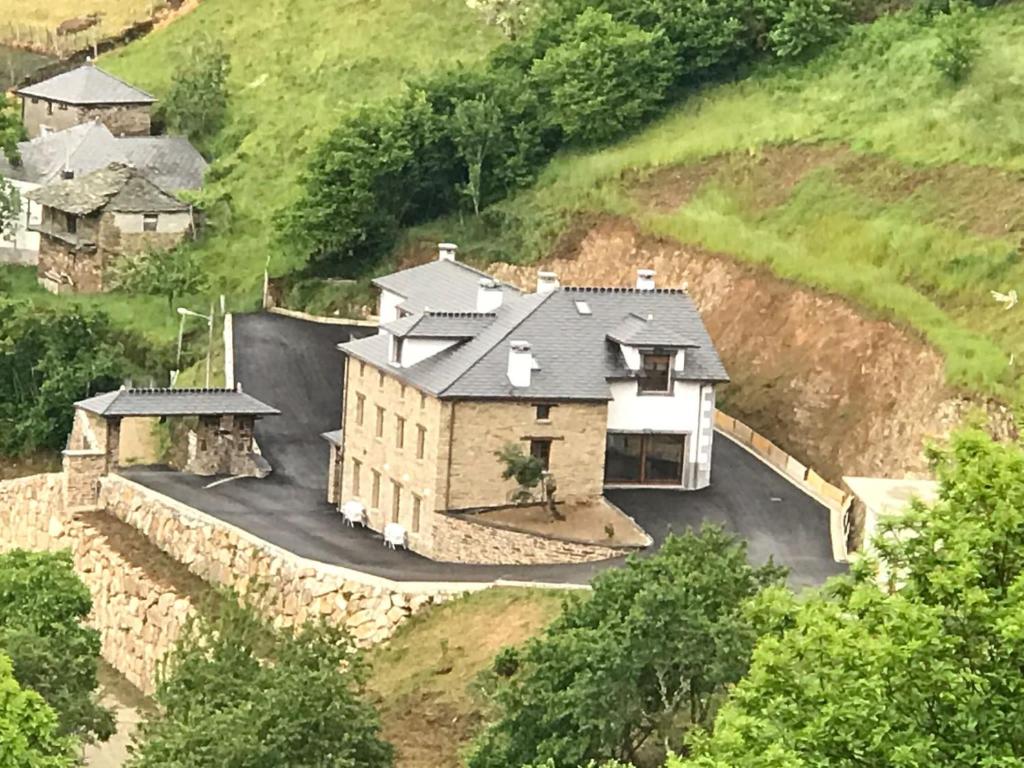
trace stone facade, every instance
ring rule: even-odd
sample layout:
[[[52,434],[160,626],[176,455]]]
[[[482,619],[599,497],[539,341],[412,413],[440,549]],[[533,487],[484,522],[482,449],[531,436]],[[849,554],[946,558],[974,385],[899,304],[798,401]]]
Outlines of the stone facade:
[[[495,452],[514,442],[528,452],[531,438],[551,439],[550,469],[557,481],[559,498],[566,500],[594,498],[602,495],[607,414],[607,403],[551,403],[550,418],[537,421],[535,404],[504,401],[444,401],[402,383],[398,378],[367,363],[353,360],[349,365],[344,402],[344,448],[340,503],[356,498],[367,507],[369,526],[380,532],[388,521],[399,522],[408,531],[410,548],[427,556],[448,559],[458,545],[436,540],[451,533],[452,525],[439,522],[439,511],[507,505],[515,486],[513,481],[505,481]],[[520,555],[510,551],[511,560],[497,558],[497,550],[490,550],[488,562],[522,562]],[[550,556],[559,554],[556,547],[540,550]],[[564,557],[546,562],[565,562]]]
[[[446,584],[400,584],[346,569],[306,560],[263,541],[243,531],[118,476],[113,474],[102,480],[102,503],[107,512],[141,532],[157,547],[207,582],[229,586],[244,594],[256,587],[261,589],[259,605],[278,627],[298,626],[308,619],[324,619],[349,630],[357,643],[364,646],[386,640],[403,620],[426,605],[445,601],[450,596],[486,585]]]
[[[561,540],[488,524],[459,515],[441,513],[436,515],[433,522],[434,532],[430,557],[443,561],[484,564],[521,564],[580,563],[602,561],[636,552],[640,548],[630,547],[608,547],[594,544]]]
[[[264,477],[269,473],[269,464],[254,453],[253,433],[255,416],[199,416],[195,428],[188,432],[188,444],[185,471],[199,476],[230,475]]]
[[[120,419],[107,419],[80,409],[76,409],[71,432],[68,439],[67,448],[63,453],[63,505],[71,512],[97,509],[101,478],[117,466],[120,446]]]
[[[88,622],[100,632],[102,656],[134,685],[147,694],[152,692],[159,662],[173,646],[185,621],[192,611],[192,598],[154,576],[119,550],[108,533],[69,511],[63,503],[63,479],[59,473],[0,482],[0,550],[19,548],[41,551],[70,550],[76,570],[89,588],[94,606]]]
[[[44,205],[41,222],[35,228],[40,237],[37,271],[39,284],[52,293],[96,293],[109,289],[109,269],[120,259],[154,251],[169,250],[182,242],[192,230],[192,219],[189,213],[160,213],[156,219],[156,231],[143,231],[142,214],[126,214],[107,212],[75,217],[75,232],[69,232],[68,215]]]
[[[116,136],[145,136],[151,134],[151,104],[101,105],[86,105],[78,106],[23,96],[23,121],[29,139],[42,135],[44,126],[51,131],[60,131],[76,125],[96,120],[104,124]]]

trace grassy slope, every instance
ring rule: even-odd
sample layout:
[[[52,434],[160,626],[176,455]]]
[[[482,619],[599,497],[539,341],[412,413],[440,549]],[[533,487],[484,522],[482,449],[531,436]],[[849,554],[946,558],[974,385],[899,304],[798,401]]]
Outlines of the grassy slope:
[[[1008,207],[996,187],[987,201],[979,192],[978,173],[957,175],[965,164],[1017,172],[1024,168],[1024,82],[1018,64],[1024,54],[1024,5],[1016,4],[985,12],[981,24],[983,51],[967,83],[957,90],[945,83],[929,64],[936,42],[933,30],[917,26],[908,18],[888,19],[859,30],[851,41],[808,65],[769,68],[744,81],[711,89],[688,100],[656,125],[625,142],[601,151],[558,157],[533,188],[506,204],[521,223],[505,245],[490,248],[528,258],[541,254],[549,241],[530,233],[555,233],[574,210],[630,214],[648,230],[768,265],[780,275],[849,297],[869,308],[919,330],[945,354],[952,383],[1019,401],[1020,379],[1007,360],[1012,352],[1024,361],[1024,325],[1016,320],[1020,311],[1004,312],[990,299],[989,290],[1024,289],[1024,267],[1016,254],[1020,233],[973,233],[956,214],[959,203]],[[655,211],[627,191],[636,175],[666,167],[694,165],[721,153],[731,153],[755,169],[765,146],[790,142],[837,142],[867,156],[877,177],[855,185],[826,168],[807,174],[782,200],[766,209],[751,203],[757,191],[748,174],[722,174],[701,185],[696,195],[674,210]],[[895,197],[877,193],[917,167],[951,164],[948,182]],[[1007,213],[1006,228],[1016,230],[1015,213]],[[462,232],[469,245],[479,232]],[[456,223],[443,222],[449,234]]]
[[[157,8],[164,4],[159,0],[48,0],[44,3],[37,0],[0,0],[0,35],[15,36],[14,31],[7,28],[7,22],[22,27],[35,27],[53,32],[62,21],[97,13],[101,15],[100,23],[89,32],[101,37],[117,33],[136,22],[150,17]]]
[[[287,262],[272,242],[272,217],[298,194],[296,182],[309,150],[357,103],[373,101],[398,91],[404,80],[459,61],[472,62],[482,57],[496,42],[495,34],[460,0],[349,0],[327,3],[316,0],[205,0],[195,12],[101,61],[109,70],[158,95],[164,93],[184,48],[205,34],[219,38],[233,57],[230,84],[232,95],[229,123],[211,146],[217,158],[204,197],[230,202],[230,214],[224,205],[213,205],[213,227],[201,250],[217,289],[255,301],[259,294],[264,267],[269,258],[272,272],[282,273],[299,265]]]
[[[556,616],[565,593],[555,590],[491,589],[463,597],[418,615],[402,626],[391,642],[372,651],[369,659],[374,670],[369,684],[381,712],[384,736],[398,748],[397,768],[456,768],[461,765],[458,754],[480,726],[479,701],[471,689],[478,674],[489,666],[495,654],[505,646],[520,644],[543,628]]]

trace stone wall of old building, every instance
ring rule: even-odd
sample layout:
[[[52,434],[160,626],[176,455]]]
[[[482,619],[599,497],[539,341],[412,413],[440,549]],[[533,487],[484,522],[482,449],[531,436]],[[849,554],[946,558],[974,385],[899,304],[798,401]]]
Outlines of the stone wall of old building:
[[[192,229],[192,217],[186,212],[157,214],[156,231],[146,231],[142,229],[142,215],[107,212],[101,216],[99,230],[99,246],[106,256],[107,262],[111,263],[121,257],[129,257],[154,251],[170,250],[182,242]]]
[[[118,545],[114,533],[85,517],[68,511],[63,502],[64,480],[60,473],[0,482],[0,550],[19,548],[41,551],[70,550],[76,570],[89,589],[94,605],[88,622],[100,632],[102,656],[145,694],[152,692],[159,661],[173,646],[185,621],[193,609],[193,598],[127,556]]]
[[[51,236],[41,235],[37,265],[37,274],[40,285],[52,293],[96,293],[104,290],[104,265],[102,257],[95,249],[79,250]]]
[[[439,513],[434,518],[434,534],[429,557],[443,561],[483,564],[543,564],[596,562],[626,555],[638,551],[639,547],[609,547],[595,544],[562,540],[481,522],[462,515]]]
[[[259,590],[261,607],[277,626],[289,627],[320,617],[349,630],[358,644],[369,645],[388,638],[403,620],[424,606],[446,600],[452,595],[487,586],[483,584],[401,584],[351,570],[307,560],[270,544],[246,532],[117,475],[110,475],[102,481],[101,499],[107,512],[141,532],[154,545],[205,581],[232,587],[243,594]]]
[[[253,433],[255,418],[251,416],[223,416],[199,416],[193,429],[189,430],[185,471],[200,476],[222,475],[264,477],[269,473],[269,464],[253,453]]]
[[[42,99],[24,98],[23,119],[29,139],[42,135],[43,125],[52,131],[59,131],[76,125],[95,120],[103,123],[115,135],[131,135],[142,136],[149,135],[151,131],[151,105],[114,105],[76,106],[47,101]]]
[[[606,442],[607,408],[606,403],[562,403],[551,406],[549,419],[537,421],[534,403],[472,401],[454,403],[454,421],[447,510],[503,505],[509,501],[516,484],[501,477],[504,467],[494,455],[510,442],[519,445],[528,454],[531,438],[551,438],[550,470],[557,482],[559,498],[565,500],[598,498],[603,494],[604,463]]]

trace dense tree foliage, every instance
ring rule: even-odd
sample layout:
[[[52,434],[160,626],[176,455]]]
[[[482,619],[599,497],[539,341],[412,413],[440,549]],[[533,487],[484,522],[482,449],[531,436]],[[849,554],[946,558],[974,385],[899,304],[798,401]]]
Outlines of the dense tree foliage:
[[[387,768],[393,763],[391,746],[380,740],[377,714],[362,698],[366,670],[361,657],[343,632],[326,626],[307,625],[296,633],[267,627],[251,609],[239,606],[235,599],[228,596],[211,616],[196,618],[187,625],[169,660],[155,697],[161,711],[143,724],[136,736],[136,752],[127,764],[133,768],[168,768],[172,766],[270,768]]]
[[[39,694],[21,687],[13,675],[11,660],[0,652],[0,765],[4,768],[70,768],[78,763],[75,753],[75,742],[71,737],[58,735],[57,717]]]
[[[113,714],[99,704],[97,672],[100,650],[99,633],[83,623],[93,604],[88,589],[74,571],[69,553],[38,553],[16,550],[0,556],[0,651],[13,661],[14,674],[22,687],[29,688],[40,694],[57,715],[60,733],[73,735],[84,741],[105,740],[114,732]]]
[[[0,298],[0,455],[12,455],[43,449],[62,449],[71,426],[73,402],[90,394],[118,387],[128,369],[121,334],[114,330],[105,315],[83,311],[74,306],[42,307],[29,302]]]
[[[167,125],[171,130],[182,133],[199,142],[214,135],[223,125],[227,113],[228,103],[227,77],[230,71],[230,58],[219,42],[205,37],[193,44],[184,54],[184,60],[175,70],[170,88],[160,106]]]
[[[10,163],[17,164],[21,161],[17,145],[25,136],[24,129],[17,106],[17,102],[13,99],[9,99],[5,94],[0,94],[0,151]]]
[[[204,290],[207,286],[206,276],[195,252],[185,245],[173,249],[151,252],[128,258],[122,258],[115,264],[112,275],[112,283],[115,289],[129,293],[164,296],[167,300],[169,309],[173,309],[178,298]]]
[[[969,432],[956,437],[949,448],[933,453],[940,485],[939,501],[929,508],[917,503],[906,516],[888,521],[878,542],[878,563],[889,582],[889,590],[879,589],[875,562],[863,562],[850,578],[836,581],[823,593],[801,601],[778,590],[766,595],[761,612],[771,629],[757,645],[749,674],[736,687],[718,716],[713,736],[696,740],[696,758],[684,764],[709,768],[769,768],[883,766],[1015,766],[1024,763],[1024,503],[1024,449],[1017,445],[995,444],[982,433]]]
[[[630,560],[624,568],[607,571],[594,580],[592,594],[568,600],[561,615],[546,632],[518,651],[507,650],[497,658],[495,673],[500,682],[496,691],[497,717],[479,739],[468,761],[469,768],[504,768],[536,764],[559,768],[573,768],[592,760],[631,759],[648,743],[660,744],[689,724],[707,725],[712,719],[715,699],[744,673],[757,635],[742,606],[763,587],[780,582],[785,571],[770,564],[754,569],[747,562],[745,545],[717,528],[706,528],[699,533],[670,538],[655,556]]]
[[[12,239],[15,234],[15,225],[21,212],[21,198],[17,188],[5,178],[0,177],[0,239]]]

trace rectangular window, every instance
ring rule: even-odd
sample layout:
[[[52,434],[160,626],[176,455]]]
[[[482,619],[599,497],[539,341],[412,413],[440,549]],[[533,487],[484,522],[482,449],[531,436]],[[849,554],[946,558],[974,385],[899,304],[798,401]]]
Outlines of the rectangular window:
[[[391,363],[394,365],[400,365],[402,358],[402,352],[404,340],[393,336],[391,344]]]
[[[682,482],[683,460],[685,444],[685,435],[655,434],[650,435],[609,433],[607,439],[605,470],[606,483],[624,483],[678,485]]]
[[[537,421],[550,421],[552,405],[548,404],[535,404],[535,416]]]
[[[400,416],[396,416],[395,439],[396,447],[400,449],[404,448],[404,436],[406,419]]]
[[[66,111],[68,107],[67,104],[61,103],[59,105],[59,110]]]
[[[426,394],[421,392],[420,397],[420,406],[421,410],[425,408],[426,402]]]
[[[352,470],[353,474],[352,479],[352,495],[358,497],[360,494],[360,480],[362,463],[356,459],[352,459]]]
[[[157,231],[158,220],[159,218],[158,214],[143,214],[143,231],[148,232],[153,232]]]
[[[415,533],[419,532],[420,527],[420,523],[422,500],[420,496],[412,493],[412,514],[411,531]]]
[[[75,234],[77,231],[77,226],[78,220],[76,216],[72,214],[65,214],[65,225],[66,231],[70,234]]]
[[[401,485],[396,481],[392,481],[392,490],[393,494],[392,501],[392,506],[391,523],[399,523],[400,519],[401,497]]]
[[[383,437],[384,425],[384,419],[385,411],[383,407],[377,405],[376,410],[376,424],[375,435],[379,438]]]
[[[670,375],[672,359],[671,354],[659,353],[642,353],[642,372],[639,381],[639,392],[657,392],[664,393],[670,391],[671,383]]]
[[[423,459],[425,455],[426,428],[421,425],[417,425],[417,435],[416,458],[419,459]]]
[[[366,364],[362,361],[360,361],[359,366],[359,374],[362,378],[365,373]]]
[[[542,466],[545,471],[549,471],[552,439],[530,439],[530,455],[540,460]]]
[[[374,508],[379,508],[380,502],[380,494],[381,476],[378,470],[372,470],[371,506]]]
[[[383,388],[384,386],[384,374],[382,371],[378,373],[378,384],[379,388]]]
[[[404,383],[402,385],[401,383],[400,394],[400,398],[404,400],[406,395],[407,387]]]
[[[360,393],[356,393],[356,422],[357,426],[362,426],[364,422],[365,404],[365,396]]]
[[[53,102],[47,102],[47,113],[48,115],[52,115],[53,111]]]

